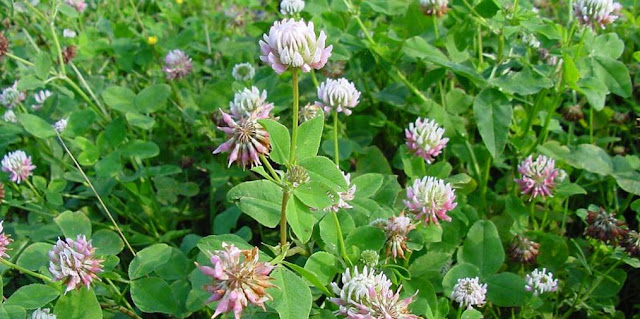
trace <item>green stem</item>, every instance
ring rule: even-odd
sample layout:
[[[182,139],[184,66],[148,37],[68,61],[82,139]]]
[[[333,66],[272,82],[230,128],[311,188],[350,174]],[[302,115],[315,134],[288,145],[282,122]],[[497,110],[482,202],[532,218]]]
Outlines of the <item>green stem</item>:
[[[347,254],[342,231],[337,214],[334,210],[329,214],[331,214],[335,224],[338,239],[339,249],[341,255],[345,262],[350,267],[353,265]]]
[[[280,243],[281,247],[285,246],[287,242],[287,229],[286,208],[289,200],[290,194],[287,190],[283,194],[281,210],[280,223]]]
[[[0,262],[8,267],[16,270],[20,272],[42,280],[46,282],[47,283],[51,283],[52,281],[53,280],[46,276],[32,271],[24,268],[8,261],[2,258],[0,258]]]
[[[269,172],[275,181],[276,180],[277,182],[281,182],[279,175],[277,174],[266,157],[262,154],[260,154],[260,158],[263,163],[267,168]]]
[[[310,71],[312,81],[315,87],[318,88],[319,86],[319,85],[318,81],[316,77],[315,70],[313,69],[312,68],[311,73]]]
[[[459,305],[456,316],[457,319],[460,319],[462,314],[463,309],[462,305]]]
[[[589,122],[589,129],[590,143],[593,144],[594,144],[594,120],[594,108],[592,107],[590,107]]]
[[[70,62],[69,64],[76,74],[76,75],[80,82],[85,88],[95,103],[100,109],[105,116],[106,116],[108,120],[110,120],[108,112],[106,111],[100,101],[95,94],[84,78],[81,72],[77,68],[73,62]]]
[[[49,28],[53,38],[54,43],[57,53],[59,62],[60,70],[63,76],[66,76],[66,72],[64,60],[61,47],[56,32],[54,23],[53,19],[49,24]]]
[[[142,30],[142,33],[145,38],[147,37],[146,34],[146,32],[144,24],[141,19],[137,9],[137,7],[133,1],[134,0],[129,0],[129,2],[132,7],[134,14],[135,17]]]
[[[103,113],[103,109],[102,111],[84,92],[78,85],[65,75],[62,75],[61,78],[63,80],[77,92],[94,110],[98,115],[102,117],[103,120],[108,120],[107,114]]]
[[[437,21],[437,17],[436,15],[432,15],[432,19],[434,30],[435,35],[435,39],[438,40],[439,38],[439,33]]]
[[[334,160],[336,165],[339,166],[339,154],[338,133],[338,113],[335,109],[333,112],[333,125],[334,153]]]
[[[480,69],[483,63],[483,49],[482,32],[482,28],[479,24],[478,27],[478,31],[477,29],[478,38],[477,49],[478,53],[478,57],[479,61],[478,68]]]
[[[7,52],[6,55],[6,56],[15,60],[26,65],[30,66],[34,66],[34,64],[33,63],[28,61],[24,59]]]
[[[289,160],[290,164],[294,164],[296,158],[295,155],[297,139],[298,134],[299,114],[299,90],[298,83],[299,85],[298,73],[298,69],[293,67],[292,72],[292,76],[293,98],[293,103],[292,136],[290,150],[290,158]]]

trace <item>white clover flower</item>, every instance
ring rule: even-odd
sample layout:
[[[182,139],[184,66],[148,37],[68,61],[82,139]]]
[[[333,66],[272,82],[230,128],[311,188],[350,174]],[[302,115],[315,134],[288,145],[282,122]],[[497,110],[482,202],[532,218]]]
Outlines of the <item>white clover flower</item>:
[[[355,184],[351,184],[351,179],[349,174],[342,172],[344,178],[347,185],[347,191],[338,193],[338,201],[333,205],[326,208],[325,207],[325,211],[332,211],[337,213],[341,209],[349,209],[353,207],[347,202],[354,200],[355,196],[356,188],[357,188]]]
[[[528,33],[527,33],[522,36],[522,42],[527,46],[532,48],[537,49],[540,47],[540,42],[535,35]]]
[[[293,15],[300,12],[304,9],[306,3],[302,0],[282,0],[280,4],[280,10],[283,15]]]
[[[36,102],[36,104],[32,105],[33,110],[38,110],[42,108],[44,104],[44,103],[52,94],[50,91],[46,90],[42,90],[33,95]]]
[[[4,112],[3,117],[2,117],[4,121],[11,123],[17,123],[17,117],[13,110],[10,109]]]
[[[66,128],[68,124],[68,116],[67,118],[63,118],[58,121],[53,125],[55,130],[59,133],[62,133]]]
[[[425,15],[440,17],[446,13],[448,9],[448,0],[420,0],[420,6],[422,10]]]
[[[526,284],[525,289],[528,291],[532,291],[536,296],[543,293],[548,292],[556,292],[558,285],[558,280],[553,278],[553,274],[551,272],[547,272],[546,268],[543,268],[542,271],[536,269],[531,273],[526,275]]]
[[[451,297],[462,307],[467,307],[467,309],[473,309],[473,306],[483,306],[485,302],[485,298],[487,291],[487,284],[480,284],[478,276],[473,278],[462,278],[458,279],[457,284],[454,286]]]
[[[85,0],[65,0],[65,3],[70,6],[77,10],[77,11],[81,13],[87,8],[87,4],[83,1]]]
[[[576,0],[573,4],[574,13],[578,21],[583,25],[588,26],[595,30],[598,28],[605,29],[606,25],[611,23],[618,19],[618,16],[622,6],[618,3],[611,0]]]
[[[445,130],[442,128],[433,120],[418,118],[414,123],[410,123],[409,127],[405,130],[406,144],[410,152],[423,158],[427,163],[431,164],[436,156],[438,156],[449,141],[449,139],[444,137]]]
[[[33,170],[37,167],[34,165],[32,165],[32,161],[31,157],[26,155],[25,151],[17,150],[19,151],[10,152],[4,156],[1,162],[3,172],[10,173],[10,180],[18,184],[25,180],[30,176],[33,175]]]
[[[257,87],[253,86],[251,89],[247,88],[236,92],[234,96],[234,100],[230,102],[230,111],[232,116],[236,120],[252,117],[255,119],[260,119],[267,118],[270,112],[274,107],[273,103],[266,102],[267,94],[266,90],[260,91]]]
[[[304,122],[312,119],[318,116],[322,111],[321,107],[316,104],[307,103],[305,106],[300,109],[299,114],[299,120],[300,122]]]
[[[55,314],[51,314],[49,308],[45,308],[43,309],[39,308],[35,310],[34,310],[31,316],[31,319],[55,319],[57,318]]]
[[[166,75],[166,78],[170,80],[183,78],[191,72],[192,68],[191,59],[184,51],[177,49],[170,51],[165,57],[165,66],[162,68]]]
[[[252,79],[255,75],[255,70],[253,66],[249,63],[245,62],[245,63],[236,64],[232,70],[232,74],[233,78],[237,81],[248,81]]]
[[[68,29],[65,28],[63,31],[63,37],[66,38],[74,38],[78,35],[77,34],[74,30]]]
[[[0,94],[0,103],[7,108],[12,108],[16,106],[26,98],[25,93],[18,90],[17,86],[19,81],[14,81],[13,85],[2,90]]]
[[[446,213],[457,206],[455,193],[450,184],[446,183],[442,180],[434,177],[423,177],[425,178],[415,180],[412,186],[407,187],[406,193],[408,198],[404,202],[408,209],[415,214],[417,220],[423,219],[427,223],[432,222],[438,225],[438,220],[452,221]]]
[[[23,13],[28,11],[28,9],[24,3],[20,2],[14,1],[13,5],[15,10],[18,12]],[[28,1],[32,6],[36,7],[40,2],[40,0],[30,0]]]
[[[351,109],[357,106],[359,102],[360,92],[355,87],[353,83],[344,78],[341,78],[336,80],[332,79],[328,79],[319,86],[317,90],[318,97],[321,101],[315,103],[319,106],[323,108],[326,114],[329,114],[332,110],[336,110],[338,112],[342,112],[346,115],[350,115],[352,113]]]
[[[276,21],[270,29],[268,34],[263,34],[263,40],[259,41],[261,52],[260,59],[271,66],[276,73],[280,74],[287,70],[289,67],[300,68],[303,72],[307,73],[314,69],[321,69],[326,63],[331,54],[332,46],[325,47],[326,36],[323,30],[316,38],[313,22],[305,23],[304,20],[296,21],[293,19],[285,19],[281,21]]]
[[[374,269],[364,266],[361,273],[356,266],[352,274],[348,268],[341,278],[343,284],[341,288],[335,282],[330,285],[337,296],[336,301],[338,300],[346,305],[353,303],[360,303],[364,300],[370,297],[369,293],[370,287],[377,291],[381,291],[385,287],[391,287],[392,284],[390,280],[382,273],[376,275]]]

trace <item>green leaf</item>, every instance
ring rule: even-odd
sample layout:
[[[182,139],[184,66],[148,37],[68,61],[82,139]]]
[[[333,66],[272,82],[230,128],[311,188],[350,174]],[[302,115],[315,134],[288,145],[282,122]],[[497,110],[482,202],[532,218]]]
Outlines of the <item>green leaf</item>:
[[[271,143],[272,149],[270,154],[270,158],[275,162],[283,165],[288,163],[291,144],[289,133],[288,129],[283,125],[274,120],[268,119],[263,119],[258,121],[268,132]]]
[[[124,248],[124,243],[120,236],[114,232],[106,229],[102,229],[93,234],[92,238],[91,236],[93,246],[96,247],[96,253],[104,255],[108,254],[115,255],[119,254]]]
[[[604,108],[606,96],[608,94],[608,90],[601,80],[600,82],[597,78],[591,77],[581,78],[577,83],[577,91],[585,95],[589,103],[596,111],[600,111]]]
[[[623,63],[614,59],[606,57],[596,57],[591,59],[591,65],[593,72],[608,88],[611,92],[624,98],[630,97],[632,88],[631,80],[628,69],[626,67]]]
[[[483,318],[483,316],[481,312],[477,310],[472,308],[472,309],[465,309],[461,316],[461,319],[478,319]]]
[[[333,294],[324,286],[327,285],[321,282],[316,275],[308,270],[297,265],[283,260],[283,263],[312,284],[318,289],[322,291],[326,296],[330,296]]]
[[[368,225],[367,225],[356,228],[353,232],[350,232],[345,241],[345,245],[348,251],[353,246],[357,247],[360,251],[369,250],[380,251],[384,245],[386,241],[386,236],[384,231],[380,228]]]
[[[140,128],[144,130],[150,130],[155,124],[155,119],[151,117],[134,112],[127,112],[125,116],[128,122],[132,125]]]
[[[320,145],[324,123],[324,115],[321,111],[318,116],[301,124],[298,130],[298,135],[296,145],[296,157],[300,160],[316,156]]]
[[[79,15],[78,11],[76,9],[65,3],[58,7],[59,12],[68,17],[74,19],[78,17]]]
[[[486,278],[487,288],[487,296],[490,301],[496,305],[502,307],[518,307],[524,305],[525,297],[525,292],[524,288],[526,284],[525,280],[521,277],[513,273],[505,272],[493,275]]]
[[[319,223],[319,233],[324,245],[323,246],[324,250],[329,252],[336,253],[338,252],[338,238],[336,225],[332,215],[334,213],[327,213]],[[342,234],[350,234],[353,230],[355,228],[355,224],[352,217],[348,214],[337,214],[338,219],[342,230]]]
[[[36,242],[27,247],[20,255],[17,260],[16,264],[29,270],[36,271],[43,267],[47,267],[49,263],[48,253],[54,246],[51,244],[40,242]]]
[[[44,139],[54,136],[56,136],[56,134],[51,124],[50,124],[39,117],[38,116],[26,113],[22,113],[17,115],[19,123],[24,127],[24,129],[28,132],[37,138]]]
[[[580,78],[580,74],[572,57],[568,54],[563,54],[562,75],[564,80],[568,85],[573,86]]]
[[[131,282],[131,296],[136,306],[145,313],[159,313],[172,314],[178,312],[178,305],[173,294],[171,293],[171,288],[167,282],[160,278],[156,277],[151,277],[147,278],[141,278]]]
[[[463,244],[462,250],[459,249],[458,258],[461,262],[473,264],[479,268],[480,274],[484,277],[496,273],[504,261],[505,255],[496,227],[491,221],[485,220],[477,220],[469,230],[467,237]]]
[[[614,59],[618,59],[622,54],[624,50],[624,42],[620,39],[616,33],[608,33],[602,34],[596,37],[591,47],[591,55],[596,56],[609,58]]]
[[[479,276],[480,272],[478,268],[474,265],[467,263],[462,262],[455,266],[448,271],[443,278],[442,283],[444,294],[446,296],[451,296],[454,287],[457,283],[458,279],[467,278],[471,278]]]
[[[112,86],[105,89],[101,94],[106,104],[113,109],[121,112],[126,113],[134,110],[133,103],[136,98],[136,94],[128,88],[115,86]]]
[[[489,83],[499,88],[504,92],[512,94],[527,95],[535,94],[544,88],[549,88],[554,85],[553,81],[547,77],[535,71],[529,67],[525,67],[519,72],[509,72],[499,77],[490,79]]]
[[[152,158],[160,154],[160,150],[158,145],[153,142],[144,141],[140,140],[133,140],[124,145],[122,149],[122,155],[125,157],[134,157],[142,160],[143,159]]]
[[[151,113],[162,110],[166,107],[167,100],[171,93],[171,89],[168,85],[164,84],[157,84],[148,87],[139,92],[135,97],[134,102],[136,110],[142,113]]]
[[[368,198],[374,195],[379,190],[382,185],[384,177],[383,175],[375,173],[367,173],[369,174],[364,174],[357,177],[352,180],[352,183],[356,185],[356,192],[355,194],[356,198]]]
[[[267,180],[252,181],[245,182],[235,186],[227,193],[227,200],[234,203],[246,214],[253,218],[261,224],[267,227],[273,228],[280,222],[280,213],[283,193],[282,189],[273,183]]]
[[[297,238],[304,243],[308,242],[311,237],[316,219],[313,214],[305,204],[303,204],[298,198],[294,197],[288,200],[286,210],[286,215],[287,221]]]
[[[568,164],[574,167],[598,174],[603,175],[607,175],[613,173],[613,164],[609,155],[600,147],[590,144],[579,144],[576,149],[571,152],[569,156],[565,159]]]
[[[312,300],[311,292],[304,280],[289,270],[283,267],[278,267],[270,276],[274,279],[273,284],[279,288],[270,288],[266,291],[273,297],[272,301],[267,302],[268,305],[276,310],[282,319],[308,319],[311,308]]]
[[[509,126],[511,122],[512,114],[512,107],[506,96],[496,89],[484,89],[474,98],[473,107],[474,116],[477,122],[478,129],[485,145],[494,159],[502,154],[507,141]]]
[[[103,318],[102,310],[93,290],[83,287],[79,290],[74,290],[60,297],[60,298],[56,303],[54,310],[54,314],[59,318],[72,319],[99,319]]]
[[[332,205],[334,203],[331,198],[337,198],[338,195],[334,192],[327,186],[319,182],[314,181],[307,183],[303,184],[294,190],[294,194],[306,205],[310,207],[318,209],[322,209]]]
[[[35,65],[34,67],[36,74],[37,77],[45,81],[48,77],[49,71],[51,69],[52,65],[51,59],[50,55],[46,52],[45,51],[41,51],[41,52],[37,54],[34,63],[35,61]]]
[[[362,7],[366,7],[376,12],[391,16],[404,14],[407,10],[407,6],[405,2],[397,0],[369,0],[362,3]]]
[[[624,191],[640,196],[640,173],[632,171],[628,172],[616,173],[612,175],[615,179],[617,183]]]
[[[50,286],[42,284],[32,284],[30,285],[22,286],[17,290],[5,301],[4,305],[15,305],[20,306],[26,309],[34,309],[42,307],[59,296],[59,292],[57,290]]]
[[[171,247],[165,244],[155,244],[138,252],[130,264],[128,270],[129,278],[132,280],[142,277],[150,273],[167,262],[167,258],[171,253]]]
[[[323,251],[318,251],[309,257],[306,262],[304,268],[310,271],[316,275],[318,279],[323,285],[327,285],[331,282],[338,271],[339,260],[333,255]]]
[[[317,181],[329,187],[336,192],[342,192],[347,190],[347,185],[344,177],[341,172],[337,167],[335,163],[326,157],[316,156],[299,161],[301,162],[298,164],[306,168],[309,174],[311,181]]]
[[[85,214],[80,211],[76,212],[66,211],[65,212],[54,218],[54,222],[59,226],[63,233],[66,238],[76,239],[78,235],[84,235],[88,238],[91,237],[91,221]]]

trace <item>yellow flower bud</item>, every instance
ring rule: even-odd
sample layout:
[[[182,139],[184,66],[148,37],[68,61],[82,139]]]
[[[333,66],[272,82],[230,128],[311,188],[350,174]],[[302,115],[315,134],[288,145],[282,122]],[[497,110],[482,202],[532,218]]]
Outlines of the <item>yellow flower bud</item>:
[[[158,41],[158,40],[157,36],[149,36],[147,40],[147,43],[150,45],[155,45]]]

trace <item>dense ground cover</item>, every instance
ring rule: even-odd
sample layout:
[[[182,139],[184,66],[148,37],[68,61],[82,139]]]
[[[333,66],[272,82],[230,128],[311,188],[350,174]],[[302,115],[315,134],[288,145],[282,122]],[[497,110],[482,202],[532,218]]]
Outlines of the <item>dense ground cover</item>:
[[[1,318],[241,318],[533,318],[638,317],[640,182],[638,81],[640,77],[640,10],[634,1],[415,0],[205,1],[192,0],[98,1],[66,0],[0,1],[0,116],[0,215]]]

